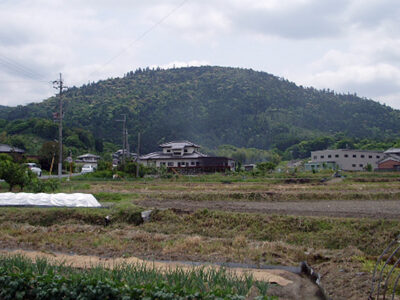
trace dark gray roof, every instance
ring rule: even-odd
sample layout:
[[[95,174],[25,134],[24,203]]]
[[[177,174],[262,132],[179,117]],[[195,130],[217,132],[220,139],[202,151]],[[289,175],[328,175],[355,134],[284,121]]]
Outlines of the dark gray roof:
[[[0,153],[24,153],[25,151],[16,147],[14,147],[4,144],[0,144]]]
[[[387,150],[383,153],[388,154],[400,154],[400,148],[391,148]]]
[[[77,157],[79,159],[92,157],[96,158],[100,158],[100,156],[88,153],[87,154],[81,155]]]
[[[382,159],[377,162],[379,164],[386,161],[391,160],[395,161],[400,162],[400,155],[394,154],[385,154],[387,155],[382,158]]]
[[[173,155],[173,153],[164,153],[160,151],[159,152],[155,152],[140,156],[139,160],[159,159],[194,159],[202,157],[207,157],[207,155],[199,152],[197,151],[192,152],[194,153],[185,153],[182,155]]]
[[[185,147],[193,147],[200,148],[200,146],[188,141],[171,141],[173,142],[169,142],[161,144],[160,147],[164,148],[166,147],[170,147],[174,149],[181,149]]]

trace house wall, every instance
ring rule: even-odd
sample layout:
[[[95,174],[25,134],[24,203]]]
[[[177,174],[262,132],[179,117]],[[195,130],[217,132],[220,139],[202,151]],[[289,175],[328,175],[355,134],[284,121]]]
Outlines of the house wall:
[[[163,153],[168,154],[176,152],[179,152],[179,155],[181,155],[185,153],[193,153],[195,151],[195,147],[186,147],[183,149],[177,149],[173,150],[172,147],[166,147],[164,148],[163,149]]]
[[[311,151],[311,160],[313,163],[334,162],[338,165],[340,169],[348,171],[360,171],[364,170],[369,163],[373,169],[377,168],[378,166],[377,162],[384,157],[384,153],[380,151],[373,151],[351,150],[338,149],[336,150],[331,150]]]
[[[382,163],[378,164],[378,168],[381,169],[395,169],[400,167],[400,162],[392,160],[387,160],[389,161],[386,161]]]

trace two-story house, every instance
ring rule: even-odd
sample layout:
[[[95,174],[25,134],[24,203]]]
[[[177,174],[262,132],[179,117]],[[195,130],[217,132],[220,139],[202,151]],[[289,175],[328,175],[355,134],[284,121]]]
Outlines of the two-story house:
[[[154,166],[159,167],[164,166],[167,168],[173,168],[180,171],[207,172],[215,172],[229,170],[234,170],[235,166],[235,161],[230,158],[213,156],[209,156],[200,152],[200,146],[188,141],[177,141],[175,142],[169,142],[160,145],[162,151],[155,152],[140,156],[139,158],[139,162],[147,166]]]

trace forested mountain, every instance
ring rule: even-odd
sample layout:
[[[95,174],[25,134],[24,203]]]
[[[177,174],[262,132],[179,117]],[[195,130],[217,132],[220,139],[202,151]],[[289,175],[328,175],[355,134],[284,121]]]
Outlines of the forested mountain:
[[[65,120],[67,127],[84,129],[92,133],[95,138],[120,144],[121,136],[121,123],[115,120],[121,119],[121,114],[127,114],[127,124],[131,142],[135,142],[137,131],[142,133],[142,152],[154,151],[159,143],[170,140],[187,139],[212,149],[222,144],[228,144],[240,147],[266,149],[276,148],[285,149],[301,141],[319,136],[341,133],[349,137],[366,137],[374,139],[397,138],[400,131],[400,111],[391,108],[373,101],[359,98],[355,95],[339,95],[330,90],[324,91],[303,87],[269,74],[246,69],[204,66],[163,70],[141,69],[127,74],[122,78],[109,79],[70,89],[64,94],[65,106]],[[52,119],[52,113],[56,111],[57,99],[53,97],[42,102],[12,108],[0,106],[0,119],[11,121],[16,119],[37,118]]]

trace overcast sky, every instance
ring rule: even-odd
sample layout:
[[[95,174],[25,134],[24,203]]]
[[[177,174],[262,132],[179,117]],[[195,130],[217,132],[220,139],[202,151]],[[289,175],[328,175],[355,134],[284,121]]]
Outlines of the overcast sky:
[[[400,0],[161,0],[63,0],[0,0],[0,105],[15,105],[41,101],[56,92],[48,82],[56,79],[61,71],[67,86],[79,86],[90,81],[122,76],[127,72],[142,67],[165,67],[195,65],[214,65],[250,68],[283,77],[300,85],[332,89],[338,92],[354,93],[400,109]]]

